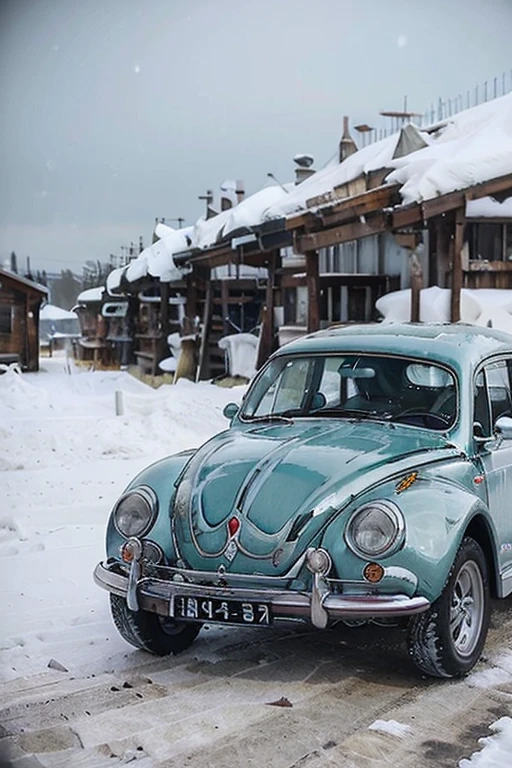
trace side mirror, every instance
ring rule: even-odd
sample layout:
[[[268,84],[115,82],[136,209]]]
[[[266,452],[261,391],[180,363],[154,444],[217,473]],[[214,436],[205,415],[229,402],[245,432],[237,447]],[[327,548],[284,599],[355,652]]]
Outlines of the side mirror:
[[[501,438],[503,440],[512,440],[512,417],[504,415],[499,417],[496,421],[494,425],[494,431],[497,437]]]
[[[230,420],[234,418],[237,414],[239,410],[239,406],[234,403],[228,403],[223,410],[223,414],[226,418]]]

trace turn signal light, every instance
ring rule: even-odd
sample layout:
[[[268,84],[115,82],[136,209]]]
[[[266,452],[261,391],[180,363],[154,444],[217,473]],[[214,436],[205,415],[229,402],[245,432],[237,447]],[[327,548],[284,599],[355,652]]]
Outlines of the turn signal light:
[[[379,582],[383,578],[384,574],[384,568],[380,564],[376,563],[368,563],[365,567],[363,571],[363,575],[366,580],[372,583]]]
[[[120,553],[123,561],[127,563],[131,563],[135,559],[139,559],[142,554],[142,544],[136,537],[132,537],[124,543],[120,549]]]
[[[126,542],[121,548],[121,556],[124,562],[130,563],[134,560],[134,555],[133,548]]]

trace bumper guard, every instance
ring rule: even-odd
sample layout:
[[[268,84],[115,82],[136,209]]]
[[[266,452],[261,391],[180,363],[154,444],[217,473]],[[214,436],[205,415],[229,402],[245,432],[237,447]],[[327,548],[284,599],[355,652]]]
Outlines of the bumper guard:
[[[126,598],[131,610],[141,609],[167,616],[173,616],[174,599],[178,597],[193,597],[243,601],[257,601],[269,604],[274,619],[300,619],[308,621],[318,628],[323,628],[329,623],[337,620],[411,616],[426,611],[431,604],[424,596],[409,597],[403,594],[384,595],[354,594],[349,595],[333,593],[324,579],[315,577],[312,592],[287,591],[274,589],[253,589],[241,587],[212,586],[146,577],[134,579],[115,571],[104,563],[99,563],[94,570],[94,579],[97,585],[112,593]]]

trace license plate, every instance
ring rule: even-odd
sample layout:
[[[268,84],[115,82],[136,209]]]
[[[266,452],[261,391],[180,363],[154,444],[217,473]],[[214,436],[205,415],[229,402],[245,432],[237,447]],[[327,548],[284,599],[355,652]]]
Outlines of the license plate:
[[[269,604],[255,602],[226,600],[186,596],[186,597],[174,597],[173,618],[211,622],[230,623],[259,626],[268,626],[271,622],[271,616]]]

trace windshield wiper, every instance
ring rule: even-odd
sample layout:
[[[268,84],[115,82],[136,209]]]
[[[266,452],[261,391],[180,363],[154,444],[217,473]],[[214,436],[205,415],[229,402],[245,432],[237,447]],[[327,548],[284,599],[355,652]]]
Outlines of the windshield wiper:
[[[310,416],[317,417],[331,416],[341,418],[357,418],[384,419],[388,418],[384,414],[380,414],[376,411],[370,411],[355,409],[331,408],[325,408],[315,411],[309,414]]]
[[[293,423],[293,419],[287,416],[279,414],[269,414],[261,416],[248,418],[246,418],[243,420],[251,424],[256,423],[267,423],[271,422],[284,423],[290,424]]]

